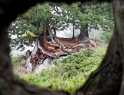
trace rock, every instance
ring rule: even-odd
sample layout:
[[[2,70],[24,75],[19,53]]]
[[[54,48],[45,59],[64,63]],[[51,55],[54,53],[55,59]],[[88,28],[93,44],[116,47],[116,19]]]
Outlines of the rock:
[[[47,58],[44,60],[40,60],[44,62],[40,62],[43,64],[39,64],[34,68],[34,72],[37,73],[41,71],[43,70],[41,69],[46,69],[56,66],[52,63],[52,59],[51,58]]]

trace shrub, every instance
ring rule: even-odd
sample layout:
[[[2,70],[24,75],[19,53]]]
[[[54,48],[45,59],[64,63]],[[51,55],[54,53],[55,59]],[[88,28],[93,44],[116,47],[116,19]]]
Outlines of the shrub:
[[[40,86],[51,87],[51,89],[63,89],[68,91],[71,92],[75,91],[78,88],[85,82],[91,72],[96,69],[103,57],[105,53],[106,49],[106,47],[98,47],[96,48],[91,48],[85,49],[80,52],[73,53],[72,55],[68,55],[68,56],[61,60],[57,59],[54,62],[55,65],[56,63],[56,66],[52,68],[48,69],[43,69],[41,72],[33,74],[25,74],[22,76],[18,76],[22,79],[24,79],[26,80],[30,83],[32,84],[36,84]]]
[[[11,59],[12,66],[14,70],[14,71],[18,69],[20,62],[20,56],[12,56]]]

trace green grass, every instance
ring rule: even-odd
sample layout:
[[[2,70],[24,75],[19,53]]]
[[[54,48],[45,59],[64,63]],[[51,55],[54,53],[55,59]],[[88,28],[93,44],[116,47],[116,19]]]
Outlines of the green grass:
[[[104,55],[106,51],[106,47],[96,47],[98,48],[93,48],[85,49],[79,52],[73,53],[72,55],[68,55],[67,57],[62,60],[55,59],[54,63],[56,66],[50,69],[45,69],[40,72],[41,73],[29,74],[24,74],[18,77],[25,80],[31,84],[37,84],[37,85],[46,87],[51,86],[52,89],[63,89],[68,91],[71,92],[75,91],[78,88],[82,85],[83,85],[86,80],[91,72],[96,69],[104,56]],[[12,58],[14,62],[15,58]]]
[[[20,60],[20,56],[12,56],[11,59],[12,63],[11,61],[14,72],[17,72],[15,71],[19,68]]]

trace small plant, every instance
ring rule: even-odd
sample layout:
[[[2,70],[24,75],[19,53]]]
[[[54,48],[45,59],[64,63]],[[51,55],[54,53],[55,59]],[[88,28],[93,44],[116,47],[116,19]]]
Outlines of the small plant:
[[[19,66],[20,62],[20,57],[22,56],[12,56],[11,59],[12,66],[14,70],[17,70]]]

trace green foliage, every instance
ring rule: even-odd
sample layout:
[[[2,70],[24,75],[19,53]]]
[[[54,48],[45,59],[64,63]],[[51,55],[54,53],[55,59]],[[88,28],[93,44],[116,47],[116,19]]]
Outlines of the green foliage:
[[[101,38],[103,40],[107,43],[109,43],[111,37],[113,33],[111,32],[103,32]]]
[[[49,2],[45,2],[42,4],[38,4],[35,6],[31,7],[28,11],[21,15],[20,13],[18,17],[14,22],[15,22],[15,26],[12,25],[11,24],[9,29],[13,35],[17,34],[18,37],[17,38],[12,40],[12,46],[15,46],[20,45],[19,49],[20,48],[24,47],[24,45],[30,46],[33,42],[34,41],[33,38],[29,37],[23,38],[23,39],[19,36],[25,33],[25,31],[29,30],[35,34],[40,34],[42,31],[41,26],[44,26],[44,29],[48,28],[50,24],[55,27],[59,29],[66,29],[64,28],[68,27],[69,23],[73,23],[76,28],[80,28],[85,27],[88,23],[88,25],[92,26],[92,28],[98,29],[98,25],[100,25],[106,33],[107,32],[111,32],[111,28],[112,30],[114,25],[113,20],[113,14],[111,4],[105,3],[107,2],[101,3],[97,3],[94,1],[95,2],[91,2],[83,3],[83,4],[79,2],[72,3],[71,5],[67,5],[66,3],[59,3]],[[77,20],[81,21],[78,23],[74,22]],[[18,27],[18,28],[15,27],[19,26]]]
[[[19,68],[20,62],[20,57],[22,56],[12,56],[11,59],[11,61],[14,72]]]
[[[98,48],[93,48],[85,49],[80,52],[73,53],[73,54],[68,56],[61,60],[57,59],[54,61],[55,67],[53,67],[49,69],[43,69],[41,72],[33,74],[24,74],[20,76],[19,77],[26,80],[30,83],[32,84],[36,84],[40,86],[49,87],[49,86],[53,89],[63,89],[68,91],[71,92],[75,91],[78,88],[83,84],[88,77],[88,76],[92,71],[96,69],[103,57],[106,51],[106,47],[96,47]]]

